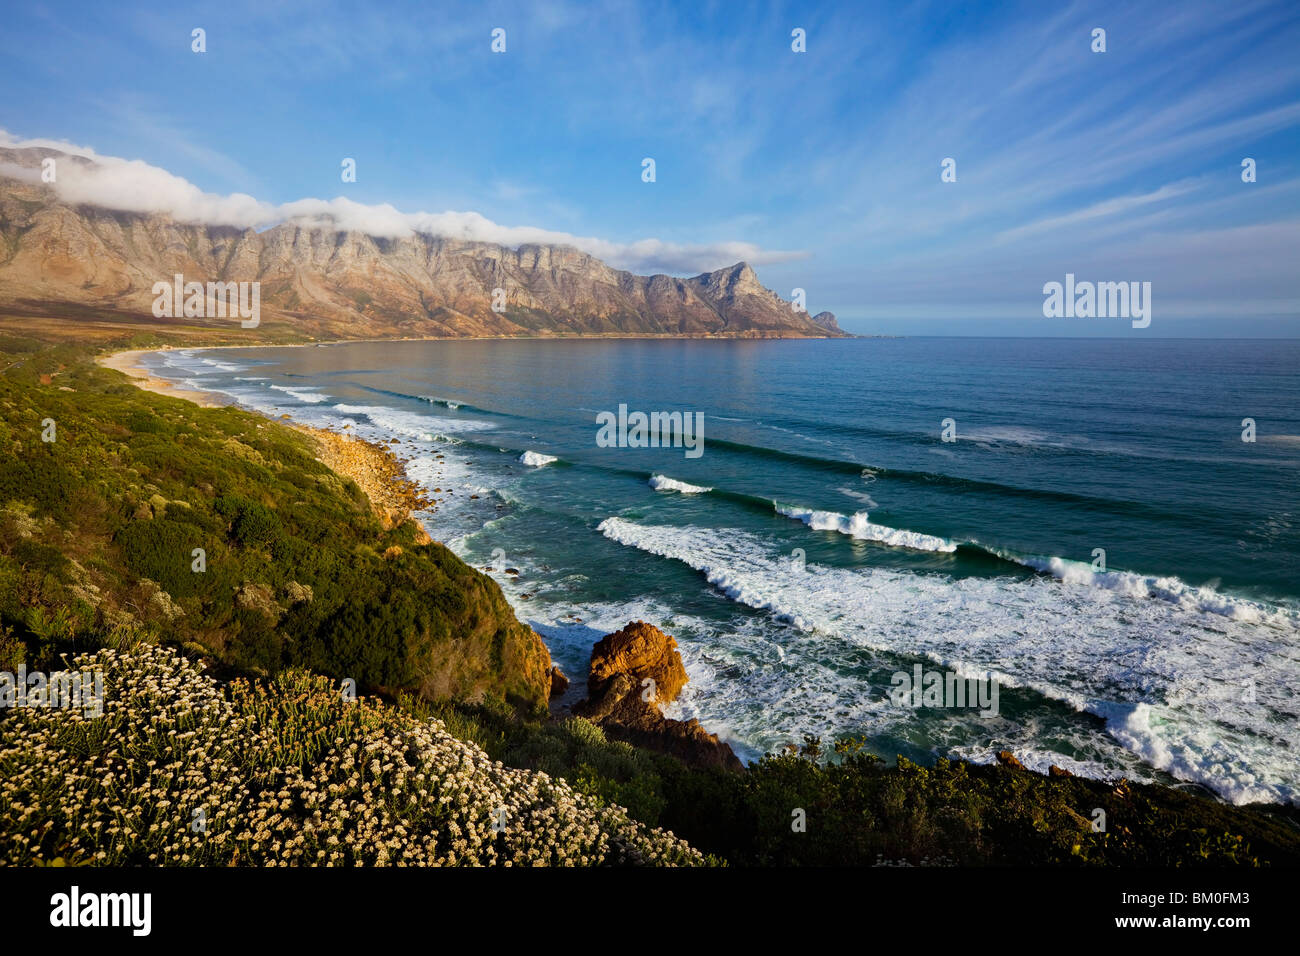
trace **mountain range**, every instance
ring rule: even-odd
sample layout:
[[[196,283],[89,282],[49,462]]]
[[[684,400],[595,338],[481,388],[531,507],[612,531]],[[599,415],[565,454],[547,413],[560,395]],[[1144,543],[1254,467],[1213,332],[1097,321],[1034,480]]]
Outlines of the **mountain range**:
[[[315,337],[348,338],[588,334],[744,337],[819,337],[844,335],[830,311],[810,316],[762,285],[747,262],[687,278],[623,272],[572,246],[527,244],[516,247],[418,233],[404,238],[384,238],[310,222],[287,221],[263,230],[178,221],[162,213],[143,213],[63,201],[53,186],[38,180],[42,159],[85,164],[94,160],[42,147],[0,148],[0,310],[53,314],[62,306],[133,314],[152,319],[153,285],[182,274],[186,282],[258,282],[263,319]],[[230,323],[230,319],[207,319],[206,324]]]

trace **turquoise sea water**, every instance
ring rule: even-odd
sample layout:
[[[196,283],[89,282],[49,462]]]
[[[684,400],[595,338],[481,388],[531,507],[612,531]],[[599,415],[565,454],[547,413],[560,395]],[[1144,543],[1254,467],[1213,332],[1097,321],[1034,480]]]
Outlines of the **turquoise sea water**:
[[[521,617],[542,633],[563,670],[581,676],[593,641],[635,618],[653,622],[677,637],[692,681],[669,715],[696,716],[748,758],[807,734],[864,734],[878,753],[926,760],[943,753],[982,761],[1010,748],[1029,766],[1205,787],[1235,802],[1300,799],[1300,341],[871,339],[779,342],[621,341],[438,341],[156,353],[146,362],[157,373],[264,411],[400,442],[411,473],[444,501],[427,522],[432,533],[476,566],[490,566]],[[702,455],[681,448],[601,447],[596,415],[629,411],[704,413]],[[971,708],[904,706],[890,700],[892,676],[923,669],[993,677],[1000,688],[996,717]],[[1255,420],[1255,442],[1241,440],[1246,418]]]

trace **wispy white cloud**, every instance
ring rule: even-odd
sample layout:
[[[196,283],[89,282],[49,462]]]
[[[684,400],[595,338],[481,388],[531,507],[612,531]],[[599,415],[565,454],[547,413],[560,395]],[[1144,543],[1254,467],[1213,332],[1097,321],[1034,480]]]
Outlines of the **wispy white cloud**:
[[[1065,214],[1041,219],[1000,233],[997,237],[998,241],[1006,242],[1019,240],[1037,234],[1059,230],[1093,220],[1120,215],[1144,206],[1181,196],[1199,187],[1193,180],[1160,187],[1156,190],[1138,195],[1111,198]]]
[[[598,258],[613,266],[640,272],[688,273],[710,271],[744,260],[755,266],[803,258],[803,252],[762,249],[753,243],[734,241],[690,244],[647,238],[623,242],[529,226],[504,226],[474,211],[403,212],[389,204],[367,205],[340,196],[332,199],[307,198],[275,205],[243,193],[209,194],[185,179],[149,163],[99,154],[90,148],[57,140],[19,139],[0,128],[0,146],[12,148],[46,147],[85,160],[60,164],[53,187],[62,201],[132,212],[167,215],[181,222],[263,229],[285,222],[362,233],[378,238],[401,239],[420,234],[515,247],[527,244],[568,245]]]

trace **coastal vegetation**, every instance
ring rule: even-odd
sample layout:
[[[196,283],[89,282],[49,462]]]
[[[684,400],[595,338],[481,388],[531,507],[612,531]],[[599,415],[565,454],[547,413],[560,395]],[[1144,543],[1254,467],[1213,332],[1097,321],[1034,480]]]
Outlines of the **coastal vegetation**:
[[[1300,827],[1291,808],[1229,806],[1200,793],[940,760],[931,766],[880,760],[856,740],[803,740],[742,770],[697,765],[620,740],[590,719],[548,715],[549,655],[535,634],[517,620],[497,586],[406,520],[386,521],[355,484],[323,465],[313,437],[238,409],[208,409],[140,390],[95,364],[86,343],[0,330],[0,671],[101,667],[107,676],[104,714],[37,708],[0,709],[0,861],[9,864],[479,864],[986,865],[1300,865]],[[350,678],[360,699],[340,690]]]
[[[239,678],[223,687],[172,649],[143,645],[124,654],[107,649],[75,659],[73,667],[102,670],[107,688],[103,715],[89,719],[76,709],[22,708],[7,717],[0,733],[0,862],[11,865],[576,865],[699,865],[705,857],[676,838],[638,824],[619,807],[599,804],[547,774],[511,769],[447,733],[437,720],[418,720],[382,702],[346,699],[326,678],[285,669],[269,683]]]
[[[1001,865],[1096,866],[1300,866],[1300,823],[1294,810],[1263,806],[1231,807],[1208,796],[1159,786],[1042,775],[1013,766],[972,764],[944,759],[925,767],[901,757],[890,763],[864,750],[861,739],[845,738],[828,743],[811,737],[762,758],[742,773],[687,765],[675,758],[613,739],[582,717],[555,721],[522,721],[502,712],[459,706],[432,709],[458,737],[474,741],[503,763],[565,777],[577,789],[606,803],[624,805],[637,820],[669,830],[699,849],[739,866]],[[1105,831],[1094,830],[1098,808],[1104,813]]]
[[[265,677],[295,665],[364,687],[462,699],[497,698],[528,712],[545,706],[550,658],[537,635],[517,621],[495,582],[465,565],[410,520],[387,528],[358,487],[319,463],[312,438],[238,409],[199,409],[181,400],[140,391],[69,346],[24,351],[29,342],[0,339],[0,410],[0,623],[11,658],[20,646],[29,666],[47,668],[63,654],[167,640],[235,672]]]

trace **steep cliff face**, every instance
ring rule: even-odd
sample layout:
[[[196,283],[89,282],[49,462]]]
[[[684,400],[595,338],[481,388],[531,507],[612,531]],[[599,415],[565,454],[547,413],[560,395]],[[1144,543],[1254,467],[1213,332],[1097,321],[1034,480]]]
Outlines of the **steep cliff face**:
[[[587,334],[597,333],[794,337],[840,335],[838,328],[802,313],[765,287],[746,263],[689,278],[638,275],[612,268],[590,255],[568,246],[524,245],[514,249],[488,243],[420,234],[394,240],[291,221],[260,232],[236,227],[176,222],[166,215],[125,212],[60,201],[50,186],[0,175],[0,306],[65,303],[151,315],[154,283],[182,274],[186,281],[260,282],[262,319],[292,323],[307,334],[344,337]],[[44,150],[0,149],[0,167],[38,167]],[[503,290],[504,312],[492,309],[496,289]]]

